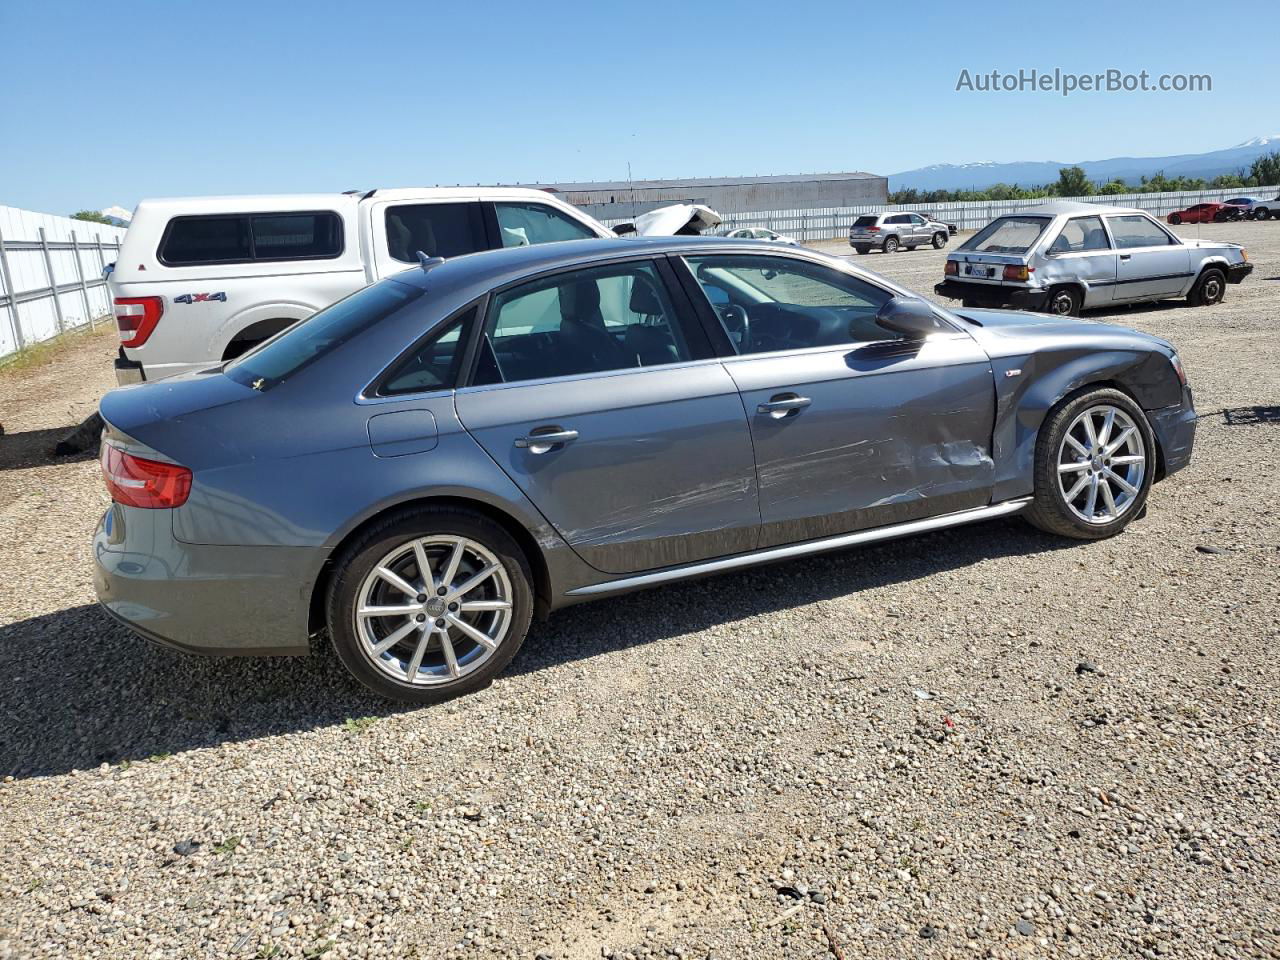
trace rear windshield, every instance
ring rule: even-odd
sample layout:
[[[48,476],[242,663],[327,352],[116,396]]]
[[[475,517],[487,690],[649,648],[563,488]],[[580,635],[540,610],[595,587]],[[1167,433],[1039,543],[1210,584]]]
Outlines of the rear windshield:
[[[159,262],[172,266],[205,264],[335,258],[343,252],[342,219],[334,212],[288,212],[245,215],[189,216],[174,218],[167,227],[158,252]]]
[[[1051,218],[1034,216],[1011,216],[999,218],[989,224],[962,245],[958,249],[998,254],[1022,254],[1033,246],[1050,222]]]
[[[423,289],[388,279],[364,288],[293,326],[258,349],[230,362],[223,370],[226,375],[240,383],[258,390],[268,389],[284,381],[310,363],[367,330],[377,323],[423,295]]]
[[[878,217],[874,215],[865,215],[857,218],[854,223],[854,226],[872,226],[876,224],[878,220]]]

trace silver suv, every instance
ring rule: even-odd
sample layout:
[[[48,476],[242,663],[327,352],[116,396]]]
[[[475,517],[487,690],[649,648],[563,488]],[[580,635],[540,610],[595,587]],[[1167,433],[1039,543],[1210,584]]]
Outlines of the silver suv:
[[[1193,305],[1211,305],[1224,299],[1227,284],[1240,283],[1253,269],[1239,243],[1182,238],[1141,210],[1070,201],[1057,201],[995,219],[947,257],[943,282],[933,288],[938,295],[962,301],[965,307],[1010,307],[1076,316],[1083,309],[1184,297]]]
[[[849,244],[860,254],[867,254],[873,249],[880,249],[885,253],[892,253],[902,247],[912,251],[918,246],[929,244],[939,250],[946,245],[949,235],[948,226],[915,213],[884,213],[876,215],[871,214],[858,217],[850,229]]]

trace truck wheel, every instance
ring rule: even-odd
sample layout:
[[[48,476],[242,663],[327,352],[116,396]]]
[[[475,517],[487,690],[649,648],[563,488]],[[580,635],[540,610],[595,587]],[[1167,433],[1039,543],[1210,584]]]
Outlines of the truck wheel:
[[[1226,286],[1226,278],[1222,271],[1216,268],[1211,268],[1204,271],[1193,286],[1187,298],[1188,302],[1191,306],[1209,306],[1220,302],[1224,299]]]
[[[1037,439],[1034,475],[1034,499],[1023,515],[1033,525],[1048,532],[1075,539],[1096,540],[1116,535],[1143,512],[1153,478],[1156,450],[1154,436],[1144,411],[1126,394],[1111,388],[1085,389],[1061,401],[1044,420]]]
[[[948,235],[940,232],[934,234],[932,240],[932,244],[935,249],[942,249],[946,244],[948,239]]]
[[[532,577],[526,556],[510,535],[491,519],[465,509],[428,507],[393,515],[370,526],[338,558],[326,598],[327,623],[335,651],[346,668],[369,689],[386,698],[420,704],[439,702],[486,686],[515,656],[527,632],[533,608]]]
[[[897,237],[893,236],[888,236],[883,243],[883,252],[886,254],[890,254],[896,252],[900,245]]]
[[[1180,214],[1175,213],[1169,216],[1169,223],[1173,225],[1180,225],[1182,222],[1182,218]]]
[[[1080,293],[1076,288],[1064,286],[1055,288],[1051,291],[1046,307],[1047,312],[1061,316],[1079,316],[1082,304],[1082,298]]]

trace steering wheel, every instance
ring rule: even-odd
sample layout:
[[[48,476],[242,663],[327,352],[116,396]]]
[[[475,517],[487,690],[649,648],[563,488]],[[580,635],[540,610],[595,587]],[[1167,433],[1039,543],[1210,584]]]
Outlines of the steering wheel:
[[[750,326],[750,318],[745,308],[740,305],[731,303],[720,305],[717,309],[723,326],[739,353],[749,350],[751,345]]]

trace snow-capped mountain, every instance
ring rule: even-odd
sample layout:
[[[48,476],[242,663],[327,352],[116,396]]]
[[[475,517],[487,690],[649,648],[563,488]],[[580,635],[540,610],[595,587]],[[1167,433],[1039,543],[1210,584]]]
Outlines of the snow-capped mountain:
[[[1091,161],[1026,161],[1006,163],[983,161],[955,164],[937,164],[889,175],[890,191],[909,188],[924,189],[981,189],[999,183],[1033,186],[1055,181],[1062,166],[1080,165],[1091,180],[1103,182],[1118,178],[1136,184],[1141,177],[1161,172],[1170,177],[1181,176],[1210,178],[1247,169],[1257,157],[1280,149],[1280,135],[1255,137],[1233,147],[1205,153],[1151,157],[1125,157]]]

